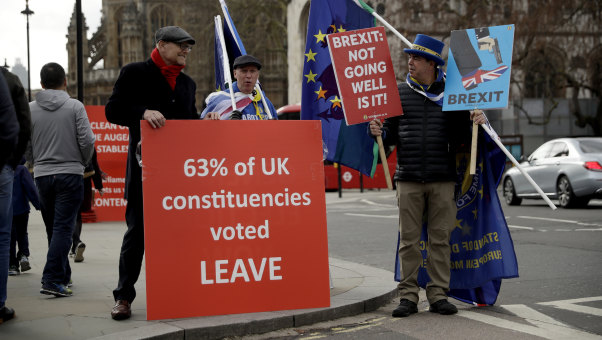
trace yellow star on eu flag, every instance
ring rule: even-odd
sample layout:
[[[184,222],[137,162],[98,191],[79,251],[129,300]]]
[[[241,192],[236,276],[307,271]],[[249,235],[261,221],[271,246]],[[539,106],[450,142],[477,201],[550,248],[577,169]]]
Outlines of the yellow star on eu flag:
[[[313,73],[311,69],[310,68],[309,74],[303,75],[308,78],[307,83],[311,82],[309,81],[315,82],[315,76],[316,78],[317,74]]]
[[[323,34],[320,29],[319,31],[320,32],[316,35],[313,36],[317,38],[316,43],[321,42],[323,42],[326,36],[326,34]]]
[[[337,97],[339,96],[335,96],[335,99],[331,100],[330,100],[333,104],[332,103],[332,108],[337,107],[337,106],[341,108],[342,108],[341,104],[341,100]]]
[[[338,30],[338,32],[344,32],[347,30],[343,28],[341,24],[340,27]]]
[[[470,225],[466,224],[465,224],[462,229],[462,235],[470,235],[472,230],[472,227]]]
[[[455,225],[455,229],[456,228],[462,229],[462,221],[464,220],[460,219],[456,219]]]
[[[314,52],[312,52],[311,48],[308,53],[305,54],[305,55],[307,58],[306,62],[309,62],[311,60],[316,61],[314,56],[318,54]]]
[[[326,101],[325,93],[326,95],[327,90],[323,90],[321,86],[319,87],[321,88],[317,91],[313,91],[318,95],[317,100],[319,100],[320,98],[324,98]]]

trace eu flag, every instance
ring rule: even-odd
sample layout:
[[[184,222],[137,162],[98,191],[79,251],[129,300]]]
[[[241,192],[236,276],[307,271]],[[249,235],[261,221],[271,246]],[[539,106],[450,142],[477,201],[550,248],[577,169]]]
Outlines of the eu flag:
[[[215,86],[218,91],[226,89],[224,71],[225,69],[223,63],[223,54],[227,53],[229,63],[228,67],[232,75],[232,66],[235,58],[246,54],[246,51],[232,20],[226,4],[224,0],[220,0],[221,5],[224,17],[222,27],[222,32],[219,32],[219,27],[215,25],[214,57],[215,61]],[[226,51],[222,50],[220,39],[223,39],[226,47]]]
[[[223,51],[221,42],[221,36],[219,30],[219,26],[215,25],[214,51],[215,73],[215,87],[216,91],[221,91],[227,89],[226,82],[226,78],[224,72],[224,60],[223,58],[225,51]]]
[[[504,154],[491,139],[489,135],[483,133],[479,136],[476,175],[470,176],[468,169],[470,154],[459,154],[457,158],[458,179],[456,186],[456,199],[457,207],[456,224],[450,238],[451,252],[451,275],[449,296],[465,302],[480,305],[493,305],[497,299],[502,279],[518,277],[518,267],[512,239],[508,229],[496,190],[503,172],[506,158]],[[424,288],[430,280],[425,267],[420,266],[418,280],[420,286]],[[395,280],[400,281],[399,257],[396,251]],[[426,222],[422,232],[421,241],[427,242]],[[426,246],[422,251],[423,261],[427,258]]]
[[[374,26],[374,20],[371,14],[366,11],[352,0],[321,0],[311,2],[306,42],[302,92],[301,119],[310,120],[321,120],[324,155],[326,160],[339,163],[359,171],[369,176],[373,176],[376,167],[378,147],[368,133],[367,123],[347,126],[344,120],[344,115],[328,48],[326,34],[366,28]]]

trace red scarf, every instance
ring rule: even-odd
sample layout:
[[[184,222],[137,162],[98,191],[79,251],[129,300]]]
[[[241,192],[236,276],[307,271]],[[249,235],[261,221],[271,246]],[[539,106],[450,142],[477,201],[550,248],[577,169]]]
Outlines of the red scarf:
[[[172,90],[175,90],[176,80],[177,77],[185,66],[177,65],[166,65],[163,59],[160,55],[156,47],[151,54],[151,58],[154,63],[159,67],[162,74],[165,78],[170,86]]]

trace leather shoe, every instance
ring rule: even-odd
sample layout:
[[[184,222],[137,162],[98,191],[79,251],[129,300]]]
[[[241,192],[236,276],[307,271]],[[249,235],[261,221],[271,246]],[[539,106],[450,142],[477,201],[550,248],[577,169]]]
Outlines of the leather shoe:
[[[4,322],[12,319],[15,315],[15,311],[12,309],[8,307],[4,306],[5,307],[0,308],[0,324]]]
[[[457,313],[458,311],[456,306],[450,303],[445,299],[442,299],[430,305],[429,311],[434,313],[438,313],[444,315],[449,315]]]
[[[122,320],[130,318],[131,314],[131,303],[126,300],[116,300],[116,302],[114,306],[111,311],[111,315],[112,319],[117,320]]]
[[[406,317],[410,315],[411,314],[416,313],[418,312],[417,308],[417,304],[409,300],[405,299],[401,299],[400,302],[399,306],[392,312],[392,316],[395,317]]]

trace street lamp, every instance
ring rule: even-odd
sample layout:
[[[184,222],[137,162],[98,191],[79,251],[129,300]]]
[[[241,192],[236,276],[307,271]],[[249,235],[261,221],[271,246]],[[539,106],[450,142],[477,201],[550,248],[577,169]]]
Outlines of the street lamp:
[[[29,28],[29,16],[35,13],[29,9],[28,4],[28,0],[24,0],[26,1],[26,6],[25,10],[21,11],[22,14],[26,15],[27,21],[27,27],[26,25],[27,31],[27,61],[28,83],[28,98],[31,103],[31,88],[30,67],[30,49]]]

